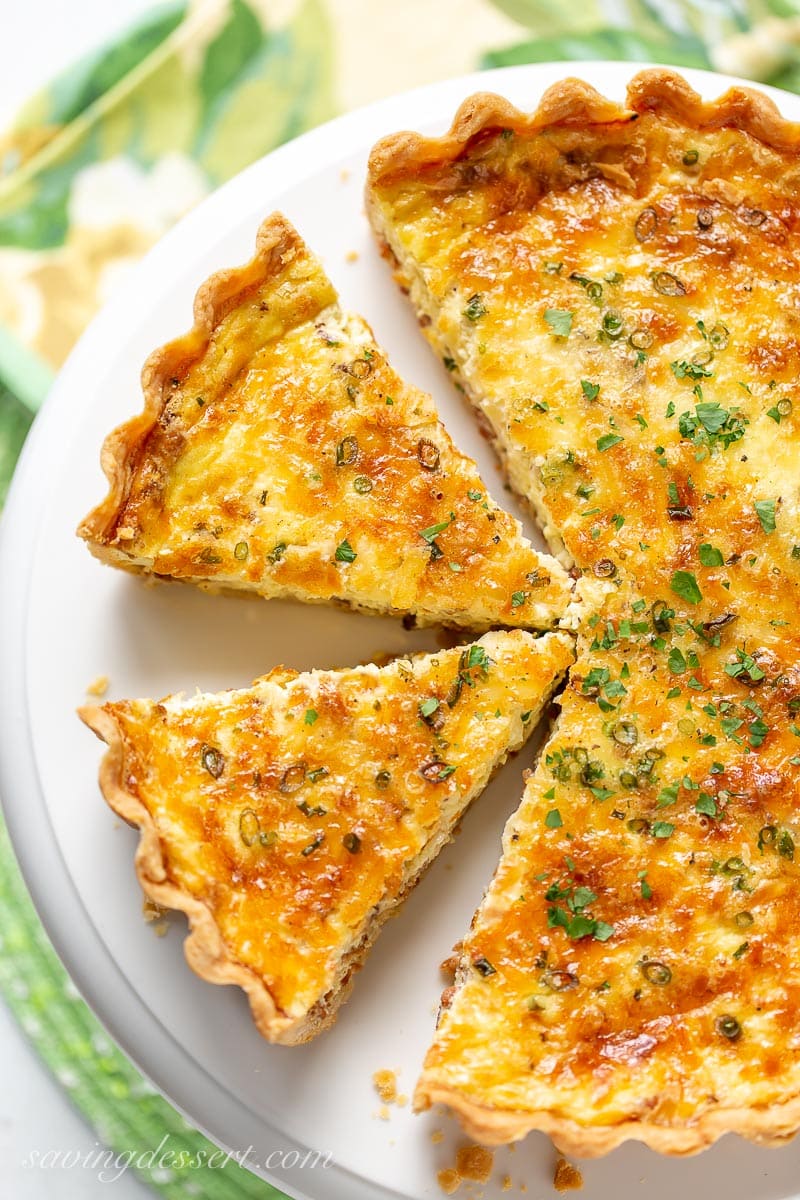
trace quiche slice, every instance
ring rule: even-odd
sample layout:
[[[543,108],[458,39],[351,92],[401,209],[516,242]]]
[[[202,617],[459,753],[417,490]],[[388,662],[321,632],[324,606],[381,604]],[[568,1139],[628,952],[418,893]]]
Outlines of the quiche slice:
[[[561,715],[504,835],[502,861],[465,940],[452,1001],[443,1012],[415,1094],[418,1109],[442,1101],[458,1114],[470,1135],[487,1144],[513,1141],[535,1129],[546,1131],[562,1152],[595,1157],[632,1138],[668,1154],[694,1154],[730,1130],[770,1146],[792,1137],[800,1126],[800,734],[800,661],[785,662],[756,645],[744,653],[729,632],[714,646],[702,641],[685,609],[653,615],[620,604],[615,594],[593,612],[561,702]]]
[[[449,838],[457,821],[510,753],[522,747],[574,655],[572,637],[562,632],[537,638],[521,630],[490,633],[471,645],[347,670],[296,673],[280,667],[246,689],[214,695],[114,702],[79,710],[82,718],[109,746],[99,774],[102,792],[115,813],[142,830],[135,865],[144,893],[157,904],[186,912],[191,928],[185,952],[192,969],[210,982],[238,984],[247,994],[258,1029],[268,1040],[292,1045],[312,1038],[333,1021],[375,936]]]
[[[343,312],[332,285],[295,230],[277,213],[261,225],[255,257],[246,266],[215,275],[197,293],[193,331],[151,355],[143,371],[145,410],[109,435],[101,459],[111,487],[106,498],[83,522],[78,531],[98,557],[117,566],[212,587],[315,602],[340,602],[357,609],[473,628],[495,625],[549,627],[555,624],[569,601],[568,578],[557,562],[536,552],[522,534],[520,524],[492,501],[473,461],[458,451],[438,419],[431,397],[405,384],[391,368],[363,319]]]
[[[400,133],[378,144],[371,156],[367,196],[370,218],[423,320],[424,330],[488,423],[514,488],[532,502],[553,550],[567,563],[655,599],[685,592],[722,556],[739,610],[792,621],[800,572],[796,469],[800,402],[798,319],[800,308],[800,128],[783,120],[768,98],[739,87],[707,104],[675,73],[650,69],[632,79],[624,106],[605,99],[585,84],[570,78],[550,89],[530,116],[496,96],[478,95],[466,101],[443,139]],[[719,606],[729,599],[716,583],[713,598]]]

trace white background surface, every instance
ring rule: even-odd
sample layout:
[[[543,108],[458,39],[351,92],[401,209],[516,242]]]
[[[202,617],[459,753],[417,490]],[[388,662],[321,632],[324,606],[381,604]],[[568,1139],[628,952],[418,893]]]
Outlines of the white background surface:
[[[144,1200],[152,1194],[129,1175],[111,1184],[104,1184],[85,1170],[43,1171],[26,1168],[23,1163],[31,1151],[53,1149],[78,1150],[85,1154],[97,1148],[96,1138],[29,1047],[10,1014],[0,1002],[0,1196],[5,1200],[81,1200],[111,1193],[113,1200]],[[129,20],[152,5],[149,0],[0,0],[0,130],[4,127],[23,99],[76,57],[125,26]]]

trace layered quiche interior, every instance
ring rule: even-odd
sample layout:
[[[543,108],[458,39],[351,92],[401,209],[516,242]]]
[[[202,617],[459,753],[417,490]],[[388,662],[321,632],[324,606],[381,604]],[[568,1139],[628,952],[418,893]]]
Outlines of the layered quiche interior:
[[[540,1127],[576,1153],[600,1154],[630,1136],[673,1154],[698,1150],[728,1129],[775,1142],[800,1126],[800,1036],[796,935],[800,745],[797,611],[800,574],[798,332],[800,328],[799,135],[763,97],[737,90],[708,106],[670,72],[645,72],[633,81],[623,109],[574,80],[553,88],[531,118],[491,95],[468,100],[445,139],[398,135],[374,150],[367,193],[371,219],[434,344],[487,421],[514,485],[536,509],[554,550],[581,574],[585,607],[563,713],[505,836],[503,860],[467,939],[454,1000],[443,1016],[417,1092],[418,1105],[447,1101],[477,1136],[503,1142]]]

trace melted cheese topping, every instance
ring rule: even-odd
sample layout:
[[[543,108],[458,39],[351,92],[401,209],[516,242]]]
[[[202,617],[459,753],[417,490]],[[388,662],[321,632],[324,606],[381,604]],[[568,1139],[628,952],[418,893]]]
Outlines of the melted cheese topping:
[[[713,606],[724,604],[729,583],[743,608],[757,605],[772,618],[789,620],[797,607],[800,572],[796,455],[800,402],[796,365],[800,343],[800,183],[796,161],[733,129],[691,130],[669,116],[644,112],[635,119],[597,128],[549,127],[528,138],[489,131],[467,147],[460,157],[372,187],[373,212],[430,322],[425,333],[456,362],[465,385],[488,418],[517,490],[536,502],[555,548],[586,571],[619,572],[653,597],[667,592],[675,570],[698,571]],[[728,564],[724,571],[704,569],[699,550],[705,542],[715,546]],[[755,504],[775,506],[775,533],[766,535]],[[785,643],[787,625],[764,629],[769,641]]]
[[[521,631],[488,634],[474,646],[397,660],[388,666],[295,675],[280,668],[245,690],[195,698],[111,703],[103,708],[117,724],[124,746],[124,790],[142,802],[154,825],[164,869],[141,882],[168,882],[207,906],[223,940],[226,956],[262,978],[281,1014],[299,1022],[341,982],[341,965],[369,934],[372,921],[400,899],[419,871],[447,839],[454,824],[508,754],[521,746],[573,655],[571,638],[555,633],[538,640]]]
[[[800,576],[798,331],[800,327],[800,183],[797,160],[737,129],[687,126],[673,111],[643,104],[637,114],[593,127],[548,126],[531,133],[486,129],[458,152],[372,181],[372,219],[390,246],[439,351],[454,358],[466,389],[487,416],[515,486],[535,503],[554,547],[585,574],[580,651],[559,723],[505,836],[503,861],[465,945],[459,987],[426,1061],[416,1100],[448,1099],[487,1140],[509,1140],[537,1127],[556,1131],[560,1144],[595,1154],[632,1135],[674,1152],[697,1150],[728,1127],[767,1137],[792,1131],[799,1121],[759,1112],[800,1096],[797,823],[800,775],[800,662],[797,615]]]
[[[800,882],[795,857],[800,857],[800,733],[790,714],[800,701],[800,663],[781,673],[773,660],[757,687],[729,675],[730,650],[705,647],[685,621],[674,619],[655,638],[651,622],[632,612],[623,627],[605,611],[571,674],[561,717],[506,833],[502,864],[465,944],[460,989],[444,1017],[421,1079],[420,1096],[443,1085],[479,1105],[531,1115],[548,1113],[594,1129],[633,1120],[679,1129],[715,1109],[775,1103],[800,1092],[800,979],[796,967],[800,947]]]
[[[106,537],[93,539],[102,557],[163,576],[315,602],[339,600],[361,609],[414,614],[423,622],[442,621],[475,628],[495,624],[547,627],[554,625],[568,600],[567,576],[558,563],[537,554],[523,536],[518,522],[493,504],[472,460],[458,452],[438,420],[430,397],[405,385],[392,370],[362,319],[342,313],[331,285],[295,232],[282,222],[286,244],[281,265],[255,284],[250,283],[222,313],[209,340],[189,353],[175,353],[166,379],[161,379],[162,407],[158,420],[137,449],[126,496]]]

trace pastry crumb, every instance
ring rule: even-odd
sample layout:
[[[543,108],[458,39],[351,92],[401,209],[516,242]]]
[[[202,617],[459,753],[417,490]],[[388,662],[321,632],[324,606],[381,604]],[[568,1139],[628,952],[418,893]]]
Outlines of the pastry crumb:
[[[375,1071],[372,1078],[374,1085],[381,1099],[387,1104],[395,1103],[397,1100],[397,1077],[394,1071],[387,1069]]]
[[[502,1180],[502,1191],[506,1192],[511,1190],[512,1184],[511,1175],[505,1175]]]
[[[559,1157],[555,1167],[553,1183],[555,1190],[561,1193],[570,1190],[580,1190],[583,1186],[583,1178],[580,1170],[571,1164],[564,1157]]]
[[[388,1106],[384,1104],[381,1107],[378,1112],[378,1116],[380,1120],[386,1121],[390,1121],[390,1110]]]
[[[452,1168],[441,1169],[437,1174],[437,1179],[440,1189],[447,1195],[453,1195],[458,1189],[462,1181],[458,1171]]]
[[[145,919],[148,923],[158,921],[165,917],[169,910],[163,907],[145,896],[142,905],[142,913]]]
[[[438,1144],[442,1142],[444,1138],[444,1134],[442,1130],[435,1130],[430,1134],[430,1139],[433,1144]]]
[[[463,946],[463,942],[459,941],[454,944],[450,955],[440,963],[440,971],[450,980],[454,979],[459,964]]]
[[[142,911],[145,921],[149,923],[154,934],[158,937],[164,937],[169,930],[169,923],[167,919],[170,911],[147,898],[143,899]]]
[[[87,695],[95,697],[102,697],[107,693],[110,681],[108,675],[97,675],[87,686],[85,690]]]
[[[357,250],[351,249],[345,255],[345,261],[351,264],[357,262],[359,258],[359,254]]]
[[[342,168],[340,172],[340,178],[341,182],[345,183],[350,179],[351,173],[350,169],[346,168]]]
[[[397,1107],[405,1107],[408,1103],[408,1096],[402,1093],[397,1095],[396,1101]]]
[[[462,1178],[482,1183],[486,1183],[490,1179],[494,1158],[493,1152],[481,1146],[472,1144],[459,1148],[456,1160],[456,1169]]]

